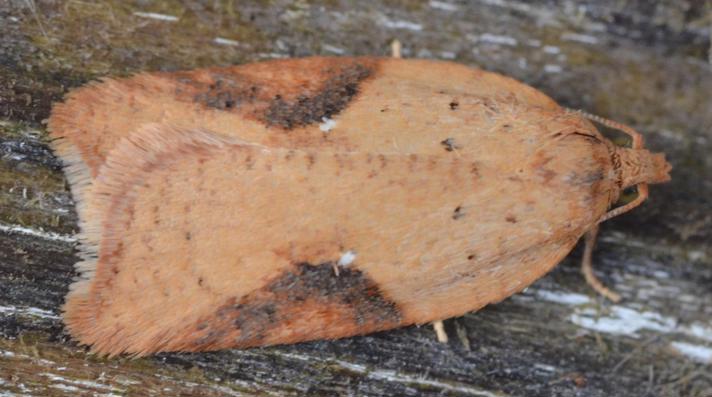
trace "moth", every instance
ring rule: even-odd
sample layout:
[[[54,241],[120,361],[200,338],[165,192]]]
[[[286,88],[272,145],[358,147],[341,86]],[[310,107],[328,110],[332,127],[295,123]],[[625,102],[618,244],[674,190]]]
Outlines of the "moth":
[[[580,238],[603,221],[639,205],[647,196],[647,184],[668,181],[670,166],[661,155],[644,150],[641,134],[617,123],[595,119],[631,135],[632,147],[617,146],[601,134],[587,115],[566,110],[540,91],[507,77],[450,62],[385,58],[312,57],[188,71],[144,73],[121,79],[106,78],[76,90],[54,107],[49,123],[54,149],[64,162],[80,220],[82,261],[76,266],[81,276],[72,286],[63,308],[65,325],[74,338],[99,353],[143,355],[163,351],[200,351],[280,344],[357,335],[457,316],[511,296],[543,276],[568,254]],[[615,207],[622,190],[637,185],[638,197],[626,205]]]

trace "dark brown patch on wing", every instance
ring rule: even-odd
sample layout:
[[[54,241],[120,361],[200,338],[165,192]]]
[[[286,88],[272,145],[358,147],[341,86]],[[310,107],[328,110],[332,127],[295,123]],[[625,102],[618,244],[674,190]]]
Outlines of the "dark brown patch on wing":
[[[346,337],[395,327],[401,324],[401,314],[396,304],[385,298],[376,284],[358,269],[341,266],[338,277],[334,272],[334,263],[327,262],[317,265],[301,263],[263,287],[239,299],[230,299],[211,316],[200,320],[191,328],[192,341],[184,350],[209,350],[230,347],[244,347],[288,343],[318,339]]]
[[[203,69],[165,74],[165,77],[175,80],[175,86],[174,93],[176,98],[182,101],[195,103],[203,107],[225,111],[244,112],[251,109],[259,100],[265,100],[263,90],[259,81],[252,78],[242,72],[245,67],[237,67]]]
[[[270,126],[277,126],[288,129],[317,123],[342,111],[358,92],[360,82],[374,75],[378,61],[374,58],[330,58],[315,57],[311,58],[271,61],[225,68],[200,69],[193,71],[163,74],[167,77],[176,81],[175,94],[179,100],[197,104],[205,108],[238,113],[245,117],[260,121]]]
[[[207,88],[194,96],[194,101],[198,103],[203,103],[205,106],[221,110],[229,110],[242,107],[246,104],[252,104],[259,98],[260,90],[259,86],[254,82],[244,79],[236,79],[226,75],[215,73],[213,76],[213,82],[208,84]]]
[[[292,100],[285,99],[282,95],[277,94],[265,112],[262,119],[269,125],[277,125],[287,129],[302,126],[321,121],[342,111],[357,93],[360,82],[370,76],[372,72],[372,68],[360,63],[354,63],[343,68],[335,75],[327,80],[319,91],[315,94],[305,93]]]

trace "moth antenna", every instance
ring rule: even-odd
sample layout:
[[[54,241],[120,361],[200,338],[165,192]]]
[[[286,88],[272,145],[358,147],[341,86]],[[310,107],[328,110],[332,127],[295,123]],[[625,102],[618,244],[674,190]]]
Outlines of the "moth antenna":
[[[581,270],[587,283],[598,293],[616,304],[622,300],[621,296],[604,285],[596,276],[593,272],[592,261],[592,255],[596,240],[599,228],[598,224],[585,234],[585,243],[584,252],[581,265]]]
[[[632,138],[632,149],[642,149],[644,144],[643,135],[638,132],[634,129],[628,126],[618,122],[585,112],[585,111],[566,108],[567,113],[573,113],[578,114],[590,120],[613,129],[619,130]]]

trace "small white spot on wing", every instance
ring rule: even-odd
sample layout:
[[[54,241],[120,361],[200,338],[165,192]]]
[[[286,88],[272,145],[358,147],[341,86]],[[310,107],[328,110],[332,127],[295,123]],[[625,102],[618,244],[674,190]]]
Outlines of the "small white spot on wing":
[[[327,133],[329,132],[336,126],[337,122],[334,120],[326,117],[322,117],[322,123],[319,125],[319,129],[323,132]]]
[[[340,258],[337,262],[338,266],[345,267],[349,266],[351,264],[355,261],[357,255],[355,251],[349,250],[342,254]]]

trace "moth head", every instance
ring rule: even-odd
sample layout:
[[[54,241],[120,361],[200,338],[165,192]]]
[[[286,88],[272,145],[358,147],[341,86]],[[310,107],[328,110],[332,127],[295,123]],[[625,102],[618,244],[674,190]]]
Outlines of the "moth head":
[[[666,160],[664,154],[660,153],[652,153],[646,149],[642,148],[635,148],[615,147],[614,158],[615,165],[619,170],[620,185],[624,189],[642,183],[653,184],[666,182],[670,180],[669,173],[672,167]]]
[[[620,132],[630,137],[632,141],[629,147],[611,144],[610,149],[613,165],[617,172],[621,189],[640,184],[650,184],[661,183],[669,181],[672,167],[666,160],[663,153],[652,153],[645,148],[643,137],[638,131],[626,125],[581,111],[566,109],[566,113],[582,116],[591,121]]]
[[[623,124],[584,112],[567,109],[567,113],[582,116],[588,120],[623,133],[631,138],[630,147],[617,145],[610,141],[607,143],[616,180],[619,190],[611,197],[616,201],[624,189],[635,186],[637,191],[637,197],[626,204],[612,208],[598,220],[599,223],[624,213],[641,204],[648,196],[648,184],[662,183],[671,180],[670,173],[672,167],[666,160],[664,154],[651,152],[644,147],[643,136],[633,128]]]

